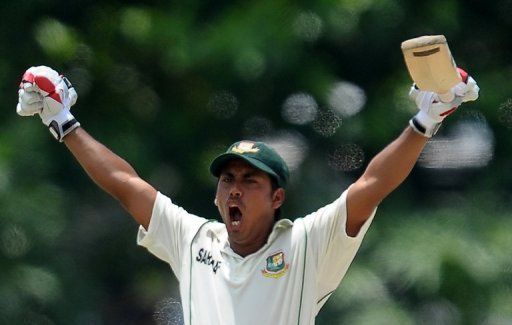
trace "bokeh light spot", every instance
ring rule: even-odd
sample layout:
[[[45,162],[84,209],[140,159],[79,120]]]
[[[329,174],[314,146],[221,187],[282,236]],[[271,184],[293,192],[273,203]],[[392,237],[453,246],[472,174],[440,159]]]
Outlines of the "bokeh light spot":
[[[328,155],[328,165],[335,170],[348,172],[356,170],[362,167],[365,159],[365,155],[363,149],[357,145],[352,143],[344,144],[337,148]]]
[[[155,311],[153,315],[153,318],[157,325],[180,325],[184,324],[183,313],[182,311],[181,302],[173,298],[168,298],[158,302],[155,307]]]
[[[26,265],[19,267],[16,273],[17,277],[17,282],[20,290],[39,300],[41,303],[46,304],[53,301],[59,297],[61,293],[60,286],[60,282],[55,274],[45,269]]]
[[[342,118],[329,109],[325,111],[320,111],[317,116],[313,123],[313,128],[316,132],[325,137],[329,137],[335,134],[337,130],[342,124]]]
[[[150,14],[145,10],[138,8],[127,8],[121,15],[121,20],[120,27],[121,31],[127,38],[132,39],[139,42],[147,39],[150,31],[152,23]]]
[[[329,92],[328,97],[329,107],[342,115],[340,116],[347,117],[352,116],[360,112],[366,102],[366,96],[364,90],[358,86],[352,83],[344,81],[334,83]]]
[[[449,136],[443,137],[439,136],[432,139],[426,146],[419,158],[419,165],[424,168],[442,169],[455,168],[475,168],[487,166],[494,156],[494,137],[491,129],[485,121],[476,121],[463,121],[458,123],[454,128],[453,132]]]
[[[512,99],[507,99],[506,101],[499,106],[499,118],[500,122],[504,124],[507,128],[512,128]]]
[[[26,234],[24,230],[20,227],[15,225],[8,225],[2,229],[0,236],[1,245],[1,249],[4,254],[9,257],[19,257],[25,255],[29,249],[31,245],[29,239]]]
[[[295,34],[301,39],[308,41],[313,41],[317,40],[320,36],[322,32],[323,28],[323,21],[316,13],[309,11],[306,12],[302,12],[298,14],[293,23],[293,29]]]
[[[48,55],[65,60],[71,58],[74,54],[77,46],[77,42],[71,30],[65,25],[54,19],[43,19],[37,26],[35,30],[35,38],[41,47]]]
[[[420,307],[418,315],[420,320],[422,324],[459,324],[461,319],[460,312],[454,304],[446,300],[440,300],[438,301],[430,302]]]
[[[303,161],[306,156],[309,149],[308,144],[306,140],[301,134],[294,132],[279,132],[281,133],[261,139],[266,143],[272,148],[281,156],[288,166],[289,170],[292,171],[297,169]]]
[[[293,94],[288,97],[283,105],[282,112],[283,119],[291,124],[302,125],[310,123],[314,120],[318,112],[318,106],[315,100],[311,95],[304,93]]]
[[[357,12],[349,8],[345,8],[339,4],[332,7],[332,9],[327,13],[326,18],[326,24],[329,31],[333,33],[339,40],[341,42],[354,36],[354,32],[358,25],[360,14]]]

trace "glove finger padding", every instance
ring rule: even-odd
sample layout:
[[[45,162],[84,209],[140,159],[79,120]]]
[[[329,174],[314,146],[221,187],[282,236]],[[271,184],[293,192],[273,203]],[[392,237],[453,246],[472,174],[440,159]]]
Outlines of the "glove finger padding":
[[[434,92],[424,91],[419,90],[415,84],[413,84],[409,92],[409,97],[415,102],[418,109],[423,110],[428,110],[433,102],[437,101],[438,100],[437,96]]]
[[[467,86],[466,92],[463,96],[463,98],[462,102],[474,101],[478,98],[480,89],[475,80],[470,76],[468,78],[466,88]]]
[[[29,89],[32,87],[27,87],[24,89],[19,89],[18,94],[19,92],[19,98],[16,110],[20,116],[31,116],[41,112],[43,105],[43,99],[41,95],[37,92],[33,91],[28,91],[25,89]]]
[[[76,91],[69,80],[66,77],[62,76],[62,87],[68,92],[66,97],[65,95],[64,99],[65,98],[67,102],[66,101],[65,105],[70,108],[76,103],[78,96],[77,92]]]

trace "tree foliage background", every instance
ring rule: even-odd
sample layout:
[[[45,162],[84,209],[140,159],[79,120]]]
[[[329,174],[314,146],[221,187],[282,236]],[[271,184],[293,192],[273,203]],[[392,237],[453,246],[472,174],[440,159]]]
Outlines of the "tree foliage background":
[[[292,179],[283,213],[293,219],[315,210],[335,198],[360,175],[371,158],[403,130],[416,108],[407,98],[410,82],[399,47],[404,39],[430,34],[445,34],[458,65],[469,70],[482,88],[478,102],[466,104],[446,122],[437,136],[430,142],[409,179],[381,204],[374,222],[345,280],[318,315],[317,324],[510,324],[512,320],[512,245],[510,143],[512,116],[510,51],[511,47],[512,0],[480,1],[317,0],[313,1],[88,1],[26,0],[0,3],[0,93],[1,97],[0,152],[0,324],[180,324],[178,285],[169,268],[135,244],[137,225],[115,201],[95,187],[62,144],[55,142],[37,118],[21,118],[16,115],[17,89],[23,71],[33,65],[49,65],[70,78],[80,95],[73,111],[86,130],[132,164],[139,174],[190,212],[209,218],[218,218],[212,201],[216,182],[208,173],[209,161],[233,142],[241,138],[266,139],[284,155],[292,168]]]

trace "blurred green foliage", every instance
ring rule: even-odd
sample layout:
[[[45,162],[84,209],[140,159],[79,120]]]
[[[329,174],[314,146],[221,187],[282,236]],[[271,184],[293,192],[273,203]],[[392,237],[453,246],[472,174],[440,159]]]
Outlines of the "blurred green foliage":
[[[239,138],[293,139],[290,158],[295,167],[284,213],[294,219],[328,203],[360,175],[371,157],[400,133],[416,108],[406,99],[410,81],[401,56],[400,41],[425,34],[445,34],[458,64],[470,71],[481,87],[480,100],[466,105],[446,123],[437,138],[447,142],[461,121],[475,122],[486,137],[463,153],[456,151],[455,163],[472,159],[486,162],[464,168],[416,167],[411,176],[382,206],[347,277],[319,314],[318,324],[512,324],[512,247],[510,141],[512,123],[510,35],[512,24],[512,1],[399,1],[395,0],[239,1],[86,1],[31,0],[0,2],[0,90],[2,114],[0,133],[0,324],[169,324],[180,323],[177,284],[168,267],[134,245],[137,226],[113,200],[96,188],[62,145],[52,140],[37,118],[19,118],[15,113],[17,85],[24,70],[32,65],[48,65],[67,75],[80,94],[74,113],[89,132],[127,160],[146,179],[191,212],[212,219],[218,215],[212,203],[216,183],[207,170],[211,158]],[[304,107],[289,98],[310,100],[307,109],[317,117],[313,122],[296,123]],[[351,103],[360,103],[362,110],[351,115],[339,114]],[[443,166],[449,158],[433,145],[434,159]]]

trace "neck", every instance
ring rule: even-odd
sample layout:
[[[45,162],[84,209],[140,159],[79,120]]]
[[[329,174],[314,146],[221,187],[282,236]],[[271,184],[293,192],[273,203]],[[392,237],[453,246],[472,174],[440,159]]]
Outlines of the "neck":
[[[237,254],[242,257],[245,257],[256,252],[261,248],[265,245],[264,244],[260,245],[253,245],[252,247],[244,246],[240,246],[234,243],[232,243],[230,242],[231,249]]]
[[[270,234],[272,230],[274,224],[271,224],[270,227],[266,233],[260,237],[248,239],[244,241],[238,240],[233,236],[229,236],[229,241],[231,249],[237,254],[242,257],[245,257],[256,252],[262,248],[267,242]]]

